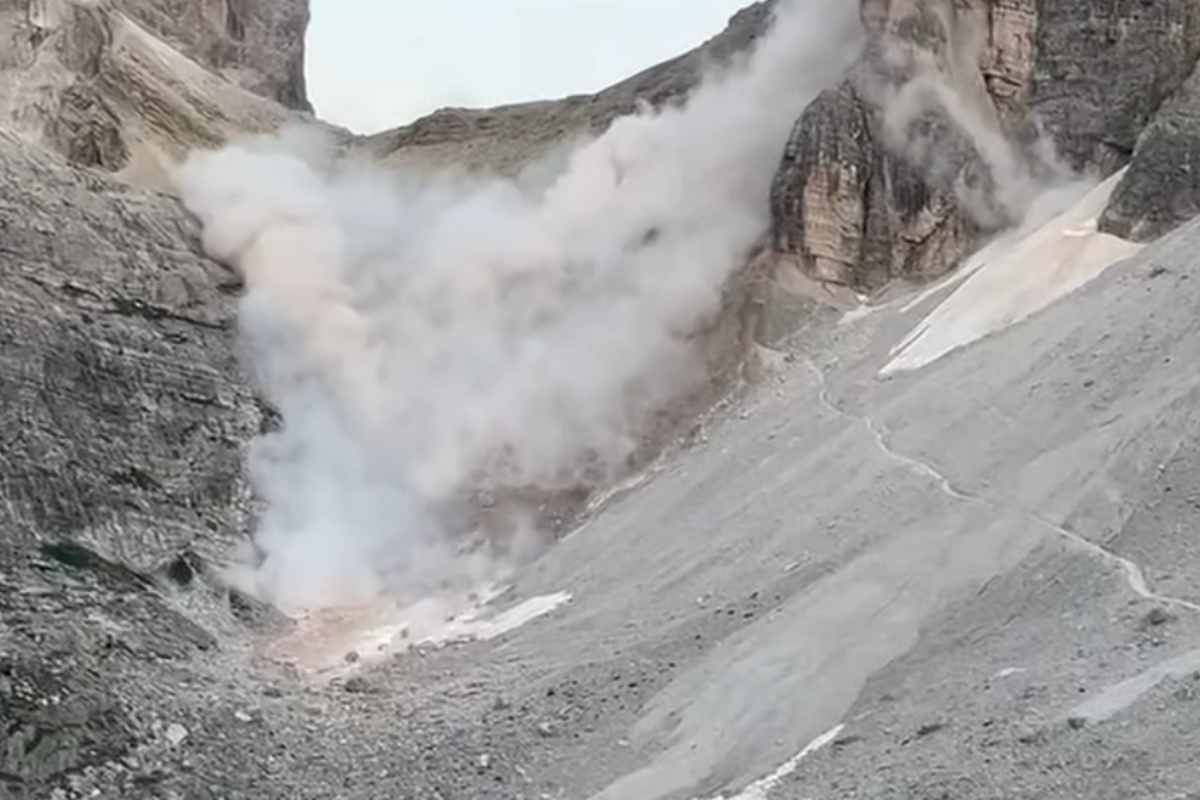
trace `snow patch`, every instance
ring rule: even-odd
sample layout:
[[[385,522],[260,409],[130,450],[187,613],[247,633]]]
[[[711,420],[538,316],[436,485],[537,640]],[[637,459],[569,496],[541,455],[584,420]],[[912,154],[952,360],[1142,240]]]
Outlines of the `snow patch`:
[[[1098,219],[1125,170],[1120,171],[1103,181],[1067,210],[1031,231],[1020,230],[998,237],[969,259],[955,280],[962,284],[939,305],[892,351],[893,359],[880,371],[880,376],[921,368],[955,350],[1023,320],[1091,281],[1109,266],[1138,252],[1143,246],[1098,231]]]
[[[433,596],[403,607],[392,602],[380,601],[364,606],[322,609],[301,615],[296,621],[296,627],[285,637],[272,643],[266,652],[269,658],[292,665],[304,673],[326,677],[338,677],[417,647],[434,647],[457,642],[492,640],[547,614],[572,601],[572,595],[564,592],[534,597],[503,611],[496,612],[488,605],[507,589],[492,587],[478,594]]]
[[[820,736],[807,745],[803,750],[768,776],[752,784],[736,796],[728,797],[721,795],[711,800],[768,800],[768,795],[786,778],[795,772],[806,758],[825,747],[839,737],[845,726],[839,725]]]

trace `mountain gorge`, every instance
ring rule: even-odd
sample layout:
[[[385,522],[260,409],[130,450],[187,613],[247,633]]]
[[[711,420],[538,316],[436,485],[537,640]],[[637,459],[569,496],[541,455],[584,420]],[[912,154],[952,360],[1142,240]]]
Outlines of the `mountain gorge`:
[[[1200,633],[1196,501],[1195,252],[1200,201],[1200,6],[1188,0],[862,0],[857,11],[828,0],[753,3],[708,43],[595,94],[488,109],[445,109],[395,130],[364,137],[321,121],[306,95],[303,66],[308,0],[0,0],[0,789],[13,798],[808,798],[1189,798],[1195,793]],[[361,435],[428,447],[472,437],[420,471],[389,451],[362,462],[437,492],[424,531],[448,531],[471,580],[482,540],[535,541],[501,579],[447,605],[398,593],[304,615],[275,605],[243,571],[269,562],[270,544],[254,536],[293,483],[365,530],[406,504],[376,506],[369,487],[341,496],[296,471],[263,477],[262,441],[313,451],[312,439],[280,439],[325,393],[278,399],[263,349],[289,337],[305,329],[353,408],[383,394],[382,423]],[[354,372],[339,350],[395,356],[371,336],[400,323],[453,331],[464,306],[496,326],[464,328],[469,358],[430,346],[435,367]],[[271,166],[258,194],[187,157],[231,145],[245,171]],[[530,340],[559,358],[528,385],[492,375]],[[428,283],[395,284],[371,271],[377,263],[416,263],[433,249]],[[292,229],[221,223],[264,197]],[[345,248],[344,276],[305,259]],[[327,485],[362,465],[336,451]],[[385,413],[418,396],[419,424]],[[335,561],[354,547],[345,536],[317,554]],[[310,429],[333,440],[343,432],[322,416]],[[441,406],[470,408],[467,425]]]

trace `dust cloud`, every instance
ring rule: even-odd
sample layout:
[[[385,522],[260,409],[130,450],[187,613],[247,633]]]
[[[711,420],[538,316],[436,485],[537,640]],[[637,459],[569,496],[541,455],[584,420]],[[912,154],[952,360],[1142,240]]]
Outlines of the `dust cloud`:
[[[206,252],[239,270],[247,287],[239,312],[247,364],[262,391],[283,415],[282,429],[261,436],[249,455],[250,478],[265,506],[239,578],[245,587],[285,608],[303,609],[364,601],[385,592],[415,599],[454,581],[487,581],[505,558],[484,548],[463,554],[463,507],[470,492],[487,488],[592,486],[615,473],[636,444],[639,423],[703,370],[684,338],[717,309],[722,287],[769,225],[769,186],[791,123],[817,92],[835,82],[858,54],[859,25],[856,4],[838,0],[780,3],[774,27],[749,57],[708,78],[684,105],[618,119],[604,135],[576,148],[554,180],[537,190],[520,181],[414,178],[337,160],[317,136],[293,132],[192,155],[177,176],[186,206],[201,220]]]
[[[987,90],[980,67],[987,51],[987,3],[926,5],[916,17],[899,26],[885,16],[866,20],[873,32],[871,68],[859,74],[859,89],[880,112],[884,146],[917,168],[930,184],[952,193],[958,206],[981,230],[994,231],[1039,224],[1063,212],[1098,183],[1095,176],[1078,176],[1057,153],[1053,139],[1042,130],[1037,119],[1020,112],[1019,119],[1005,120]]]

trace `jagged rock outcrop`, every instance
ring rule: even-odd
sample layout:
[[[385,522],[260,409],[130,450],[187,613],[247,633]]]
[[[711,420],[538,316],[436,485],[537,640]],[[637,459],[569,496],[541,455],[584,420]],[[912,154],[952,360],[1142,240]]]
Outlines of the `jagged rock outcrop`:
[[[1108,175],[1128,161],[1140,134],[1160,106],[1179,89],[1200,54],[1200,9],[1185,0],[1099,7],[1074,0],[864,0],[861,11],[870,39],[863,56],[841,87],[822,94],[799,119],[784,154],[772,196],[776,248],[812,277],[871,291],[897,278],[929,279],[951,269],[987,232],[1019,220],[1039,185],[1068,169]],[[1163,131],[1179,125],[1183,100],[1164,110]],[[1058,152],[1051,158],[1036,133],[1040,127]],[[1141,172],[1135,164],[1129,182]]]
[[[308,118],[303,73],[303,38],[308,16],[307,1],[218,0],[202,2],[168,0],[110,0],[83,3],[77,0],[0,0],[0,125],[60,153],[74,163],[119,173],[132,182],[165,188],[164,167],[196,146],[215,146],[242,132],[273,130],[290,119]]]
[[[1101,230],[1136,241],[1147,241],[1157,238],[1200,213],[1200,65],[1181,89],[1167,101],[1140,137],[1134,151],[1132,165],[1119,184],[1100,222]]]
[[[1190,0],[1157,0],[1153,2],[1097,4],[1086,0],[1042,0],[1036,4],[1033,75],[1029,90],[1028,108],[1042,119],[1063,156],[1077,169],[1094,165],[1108,175],[1128,161],[1140,134],[1160,106],[1177,91],[1193,69],[1200,51],[1200,6]]]
[[[178,48],[186,56],[254,94],[273,100],[290,109],[312,111],[307,95],[305,72],[305,37],[310,16],[308,0],[145,0],[119,0],[118,7],[144,27]]]

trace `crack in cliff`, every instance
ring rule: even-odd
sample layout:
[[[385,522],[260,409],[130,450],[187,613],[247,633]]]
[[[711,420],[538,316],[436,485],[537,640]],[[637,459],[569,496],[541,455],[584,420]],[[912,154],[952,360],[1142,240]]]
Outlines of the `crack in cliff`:
[[[137,317],[151,321],[170,321],[216,331],[229,331],[229,322],[225,320],[212,321],[190,316],[160,305],[137,298],[117,297],[108,297],[96,290],[70,280],[58,282],[34,275],[22,275],[21,277],[52,296],[56,293],[61,293],[73,299],[85,298],[103,307],[88,309],[92,312],[127,317]],[[5,254],[5,250],[0,247],[0,254]]]
[[[1120,569],[1130,590],[1143,599],[1165,605],[1200,613],[1200,605],[1183,599],[1157,593],[1150,588],[1144,572],[1139,565],[1047,518],[1038,512],[1005,503],[956,487],[948,477],[927,461],[899,452],[889,443],[887,429],[868,415],[858,416],[842,409],[831,399],[825,373],[810,358],[805,363],[818,378],[818,398],[821,404],[840,417],[864,425],[874,438],[877,447],[886,457],[935,482],[943,493],[950,497],[963,502],[984,506],[995,511],[1015,512],[1024,516],[1076,547]]]

